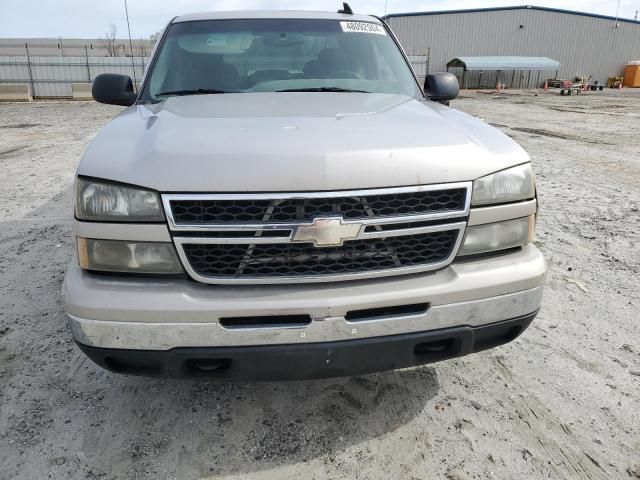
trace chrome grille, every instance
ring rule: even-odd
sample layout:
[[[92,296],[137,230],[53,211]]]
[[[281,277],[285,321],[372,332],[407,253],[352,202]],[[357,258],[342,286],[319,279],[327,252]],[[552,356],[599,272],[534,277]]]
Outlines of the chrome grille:
[[[362,219],[374,216],[396,216],[413,215],[455,211],[464,209],[466,197],[466,188],[454,188],[417,192],[413,192],[318,198],[296,198],[241,200],[231,199],[181,199],[171,200],[170,205],[175,223],[179,225],[217,223],[223,222],[242,223],[261,222],[267,216],[272,222],[308,222],[317,217],[332,216],[340,216],[345,219]]]
[[[469,210],[471,183],[466,183],[339,192],[251,194],[163,194],[162,198],[170,228],[179,254],[185,268],[194,279],[206,283],[289,283],[334,281],[403,274],[432,270],[446,266],[455,256],[463,235]]]
[[[378,238],[350,241],[346,241],[343,246],[336,247],[318,248],[308,243],[285,243],[248,245],[208,244],[183,244],[185,254],[193,269],[201,276],[238,278],[245,276],[263,278],[289,276],[331,275],[378,271],[441,262],[449,257],[459,234],[457,230],[384,238]]]

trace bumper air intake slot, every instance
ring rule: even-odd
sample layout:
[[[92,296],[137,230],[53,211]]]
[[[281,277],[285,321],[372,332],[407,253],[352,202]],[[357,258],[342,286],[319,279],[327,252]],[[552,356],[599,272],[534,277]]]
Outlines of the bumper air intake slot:
[[[429,303],[421,303],[419,304],[414,304],[395,306],[390,306],[359,310],[353,310],[348,312],[344,318],[348,321],[354,321],[373,320],[383,318],[398,316],[420,315],[426,313],[429,307]]]
[[[117,373],[124,374],[150,376],[156,376],[162,374],[162,370],[163,366],[161,362],[156,361],[152,358],[137,357],[126,358],[128,357],[116,358],[108,356],[103,360],[107,367],[109,369]]]
[[[279,327],[301,327],[311,324],[311,316],[302,314],[300,315],[285,315],[263,316],[230,317],[220,318],[219,324],[226,328],[232,328],[236,329],[243,328],[256,328]]]
[[[513,325],[502,325],[496,324],[491,330],[485,326],[481,327],[477,327],[475,334],[475,351],[479,351],[488,349],[510,342],[516,338],[527,328],[528,324],[524,325],[519,324]]]

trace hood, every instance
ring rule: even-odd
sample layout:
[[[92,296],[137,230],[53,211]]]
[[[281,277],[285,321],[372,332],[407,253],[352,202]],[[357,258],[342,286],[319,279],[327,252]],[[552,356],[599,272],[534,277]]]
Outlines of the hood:
[[[115,118],[100,131],[85,153],[78,168],[78,174],[133,184],[165,192],[255,192],[335,190],[403,186],[464,181],[471,180],[528,160],[527,154],[511,139],[478,119],[438,104],[398,95],[351,93],[293,93],[247,93],[172,97],[158,104],[133,106]]]

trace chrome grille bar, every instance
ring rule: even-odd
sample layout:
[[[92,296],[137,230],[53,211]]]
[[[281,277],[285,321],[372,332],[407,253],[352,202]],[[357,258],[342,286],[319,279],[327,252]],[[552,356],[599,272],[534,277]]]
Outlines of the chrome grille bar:
[[[162,201],[170,230],[199,232],[214,231],[235,231],[281,229],[292,229],[298,226],[300,222],[211,223],[201,224],[196,223],[190,224],[176,222],[173,213],[171,202],[197,200],[207,201],[212,200],[237,200],[241,201],[264,200],[282,200],[323,199],[353,197],[360,197],[426,192],[445,190],[465,189],[464,207],[460,209],[412,215],[404,215],[389,217],[381,216],[358,219],[363,225],[387,225],[395,223],[421,222],[435,220],[466,217],[469,213],[471,197],[471,182],[459,182],[446,184],[391,188],[377,189],[328,192],[305,192],[287,193],[277,192],[269,194],[264,193],[254,194],[162,194]]]

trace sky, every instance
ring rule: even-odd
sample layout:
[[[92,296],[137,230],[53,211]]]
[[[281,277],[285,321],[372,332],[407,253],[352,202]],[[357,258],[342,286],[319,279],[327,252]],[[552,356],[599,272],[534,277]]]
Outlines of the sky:
[[[127,29],[124,11],[124,0],[0,0],[0,37],[27,38],[37,37],[96,38],[104,37],[111,24],[117,25],[118,37],[126,37]],[[202,11],[223,10],[272,9],[337,10],[340,3],[334,0],[128,0],[132,38],[147,38],[163,28],[170,19],[177,15]],[[350,5],[355,12],[382,15],[386,13],[496,7],[529,4],[526,0],[350,0]],[[612,16],[616,15],[618,0],[528,0],[532,5],[558,8],[595,13]],[[633,19],[640,7],[640,0],[620,0],[619,17]]]

